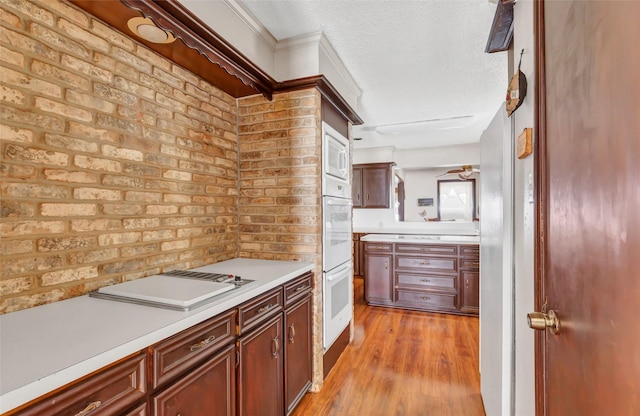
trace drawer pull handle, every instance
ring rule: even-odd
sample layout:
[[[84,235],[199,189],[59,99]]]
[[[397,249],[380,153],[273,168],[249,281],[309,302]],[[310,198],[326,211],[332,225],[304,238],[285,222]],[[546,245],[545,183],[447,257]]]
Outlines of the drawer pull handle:
[[[419,281],[424,282],[431,282],[431,279],[422,279]]]
[[[277,306],[277,304],[268,304],[258,309],[258,312],[259,314],[267,311]]]
[[[277,358],[279,351],[279,341],[277,335],[276,337],[272,339],[272,354],[274,358]]]
[[[310,285],[303,285],[305,286],[301,286],[295,289],[295,292],[298,293],[306,290],[310,288]]]
[[[385,270],[388,270],[389,263],[387,262],[385,262],[384,265]]]
[[[94,401],[89,403],[88,403],[85,408],[76,414],[75,416],[84,416],[88,414],[94,410],[100,407],[102,403],[101,401]]]
[[[294,323],[289,326],[289,341],[290,343],[294,343],[295,331]]]
[[[479,266],[479,262],[472,262],[471,265],[475,266]]]
[[[212,335],[197,343],[190,346],[190,351],[195,351],[203,348],[216,339],[216,335]]]
[[[430,265],[430,262],[426,261],[427,262],[421,262],[420,265],[422,265],[426,266]]]
[[[431,298],[427,296],[424,296],[420,298],[423,300],[430,300]]]

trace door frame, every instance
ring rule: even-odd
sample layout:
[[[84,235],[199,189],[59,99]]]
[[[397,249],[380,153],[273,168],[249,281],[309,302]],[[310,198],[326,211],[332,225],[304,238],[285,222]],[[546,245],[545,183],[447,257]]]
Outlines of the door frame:
[[[534,97],[535,101],[534,110],[534,130],[535,134],[534,157],[535,197],[536,196],[534,230],[534,306],[537,311],[546,312],[546,305],[544,301],[546,265],[546,228],[548,213],[547,193],[548,189],[548,173],[546,159],[546,89],[545,46],[544,0],[534,0],[534,50],[536,64]],[[546,412],[546,389],[545,364],[546,356],[544,352],[546,331],[535,331],[535,416],[544,416]]]

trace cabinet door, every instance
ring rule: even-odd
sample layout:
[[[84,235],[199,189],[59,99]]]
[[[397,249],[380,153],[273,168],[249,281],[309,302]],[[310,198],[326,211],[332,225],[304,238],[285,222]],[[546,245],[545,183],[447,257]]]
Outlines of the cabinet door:
[[[362,208],[362,168],[354,167],[352,177],[352,203],[354,208]]]
[[[461,310],[464,312],[478,314],[479,310],[479,273],[474,271],[460,271],[461,283],[460,281],[461,289]]]
[[[390,204],[390,171],[389,167],[368,167],[363,169],[362,178],[362,190],[363,188],[362,205],[363,208],[389,208]]]
[[[284,415],[283,368],[284,370],[282,348],[283,340],[282,333],[283,321],[282,314],[280,313],[273,318],[240,338],[238,342],[240,360],[238,374],[238,415],[243,416],[280,416]]]
[[[360,255],[361,257],[360,248],[361,250],[360,241],[360,233],[353,233],[353,272],[354,276],[361,276],[362,271],[361,270]]]
[[[389,254],[380,254],[367,252],[365,256],[365,291],[366,301],[372,303],[388,303],[392,302],[393,287],[392,278],[392,265],[393,257]]]
[[[285,348],[285,402],[287,410],[287,415],[291,413],[299,401],[311,386],[312,372],[311,314],[311,297],[309,294],[305,299],[289,308],[285,311],[284,320],[285,335],[286,339],[284,340]]]
[[[173,416],[177,415],[204,416],[235,416],[235,345],[231,345],[171,385],[165,390],[153,397],[153,416]]]

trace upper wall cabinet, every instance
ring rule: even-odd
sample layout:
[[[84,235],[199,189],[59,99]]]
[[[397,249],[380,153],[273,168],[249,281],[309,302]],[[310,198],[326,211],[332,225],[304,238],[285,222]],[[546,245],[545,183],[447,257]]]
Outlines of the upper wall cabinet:
[[[393,163],[374,163],[372,164],[365,164],[353,165],[352,196],[353,208],[390,208],[390,195]]]

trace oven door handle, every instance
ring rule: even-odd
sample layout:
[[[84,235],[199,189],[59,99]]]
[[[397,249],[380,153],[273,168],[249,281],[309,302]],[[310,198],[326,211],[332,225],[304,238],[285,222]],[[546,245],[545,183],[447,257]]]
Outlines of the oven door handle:
[[[327,202],[326,200],[327,205],[335,205],[352,206],[352,201],[348,199],[336,198],[332,199],[327,199]]]
[[[349,264],[345,265],[338,269],[334,272],[327,276],[327,281],[333,281],[342,278],[346,271],[347,273],[351,268],[352,267],[350,261]]]

